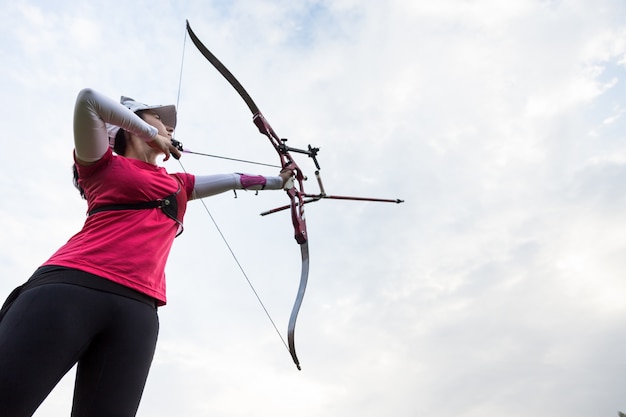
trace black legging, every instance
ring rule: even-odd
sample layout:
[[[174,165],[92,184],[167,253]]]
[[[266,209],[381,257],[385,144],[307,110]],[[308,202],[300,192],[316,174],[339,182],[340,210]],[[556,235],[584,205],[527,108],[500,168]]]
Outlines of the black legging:
[[[16,300],[0,323],[0,414],[4,417],[22,417],[31,416],[63,376],[78,362],[72,413],[72,417],[128,417],[135,416],[153,357],[159,328],[156,308],[140,301],[114,294],[70,284],[50,283],[26,290]]]

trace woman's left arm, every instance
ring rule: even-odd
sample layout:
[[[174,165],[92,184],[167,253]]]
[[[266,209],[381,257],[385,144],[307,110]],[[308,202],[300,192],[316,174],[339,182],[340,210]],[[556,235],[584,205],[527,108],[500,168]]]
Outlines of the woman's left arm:
[[[226,191],[240,189],[253,190],[282,189],[289,176],[281,172],[280,176],[269,176],[238,174],[221,174],[201,176],[195,176],[194,190],[191,199],[195,199],[202,198],[222,193]]]

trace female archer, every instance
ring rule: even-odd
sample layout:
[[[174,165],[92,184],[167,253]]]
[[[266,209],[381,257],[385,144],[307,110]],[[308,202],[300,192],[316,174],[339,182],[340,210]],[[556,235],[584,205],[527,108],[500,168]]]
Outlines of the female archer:
[[[180,151],[172,144],[172,132],[176,125],[176,106],[149,106],[125,97],[118,103],[90,89],[84,89],[78,95],[74,112],[74,183],[87,201],[88,213],[83,228],[36,270],[30,279],[11,293],[0,313],[0,414],[9,417],[31,416],[63,376],[77,363],[77,370],[72,412],[73,417],[135,416],[155,350],[158,331],[157,307],[166,305],[165,277],[164,270],[174,238],[181,233],[187,201],[235,189],[281,189],[294,172],[288,169],[273,177],[232,174],[199,176],[183,173],[170,174],[156,164],[159,155],[180,157]]]

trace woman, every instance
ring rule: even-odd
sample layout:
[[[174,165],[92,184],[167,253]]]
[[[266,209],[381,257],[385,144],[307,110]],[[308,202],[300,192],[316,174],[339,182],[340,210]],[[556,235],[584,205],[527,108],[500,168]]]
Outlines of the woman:
[[[172,143],[172,132],[176,125],[175,106],[148,106],[125,97],[118,103],[90,89],[84,89],[78,94],[74,116],[74,181],[88,205],[88,216],[82,229],[37,270],[27,283],[11,293],[0,315],[0,413],[3,417],[31,416],[65,373],[78,363],[72,411],[72,417],[135,416],[154,353],[158,331],[157,307],[166,304],[164,268],[174,239],[181,231],[187,201],[212,195],[233,189],[281,189],[293,173],[286,169],[276,177],[251,176],[236,174],[204,176],[185,174],[170,174],[156,164],[159,155],[180,157],[180,152]]]

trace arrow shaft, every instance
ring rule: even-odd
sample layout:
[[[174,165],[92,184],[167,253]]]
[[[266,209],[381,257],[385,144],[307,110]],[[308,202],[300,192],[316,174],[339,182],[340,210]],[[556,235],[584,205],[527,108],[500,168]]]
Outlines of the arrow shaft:
[[[193,151],[185,148],[181,152],[191,154],[202,156],[210,157],[227,160],[245,163],[276,168],[282,168],[278,165],[259,162],[241,159],[223,156]]]

